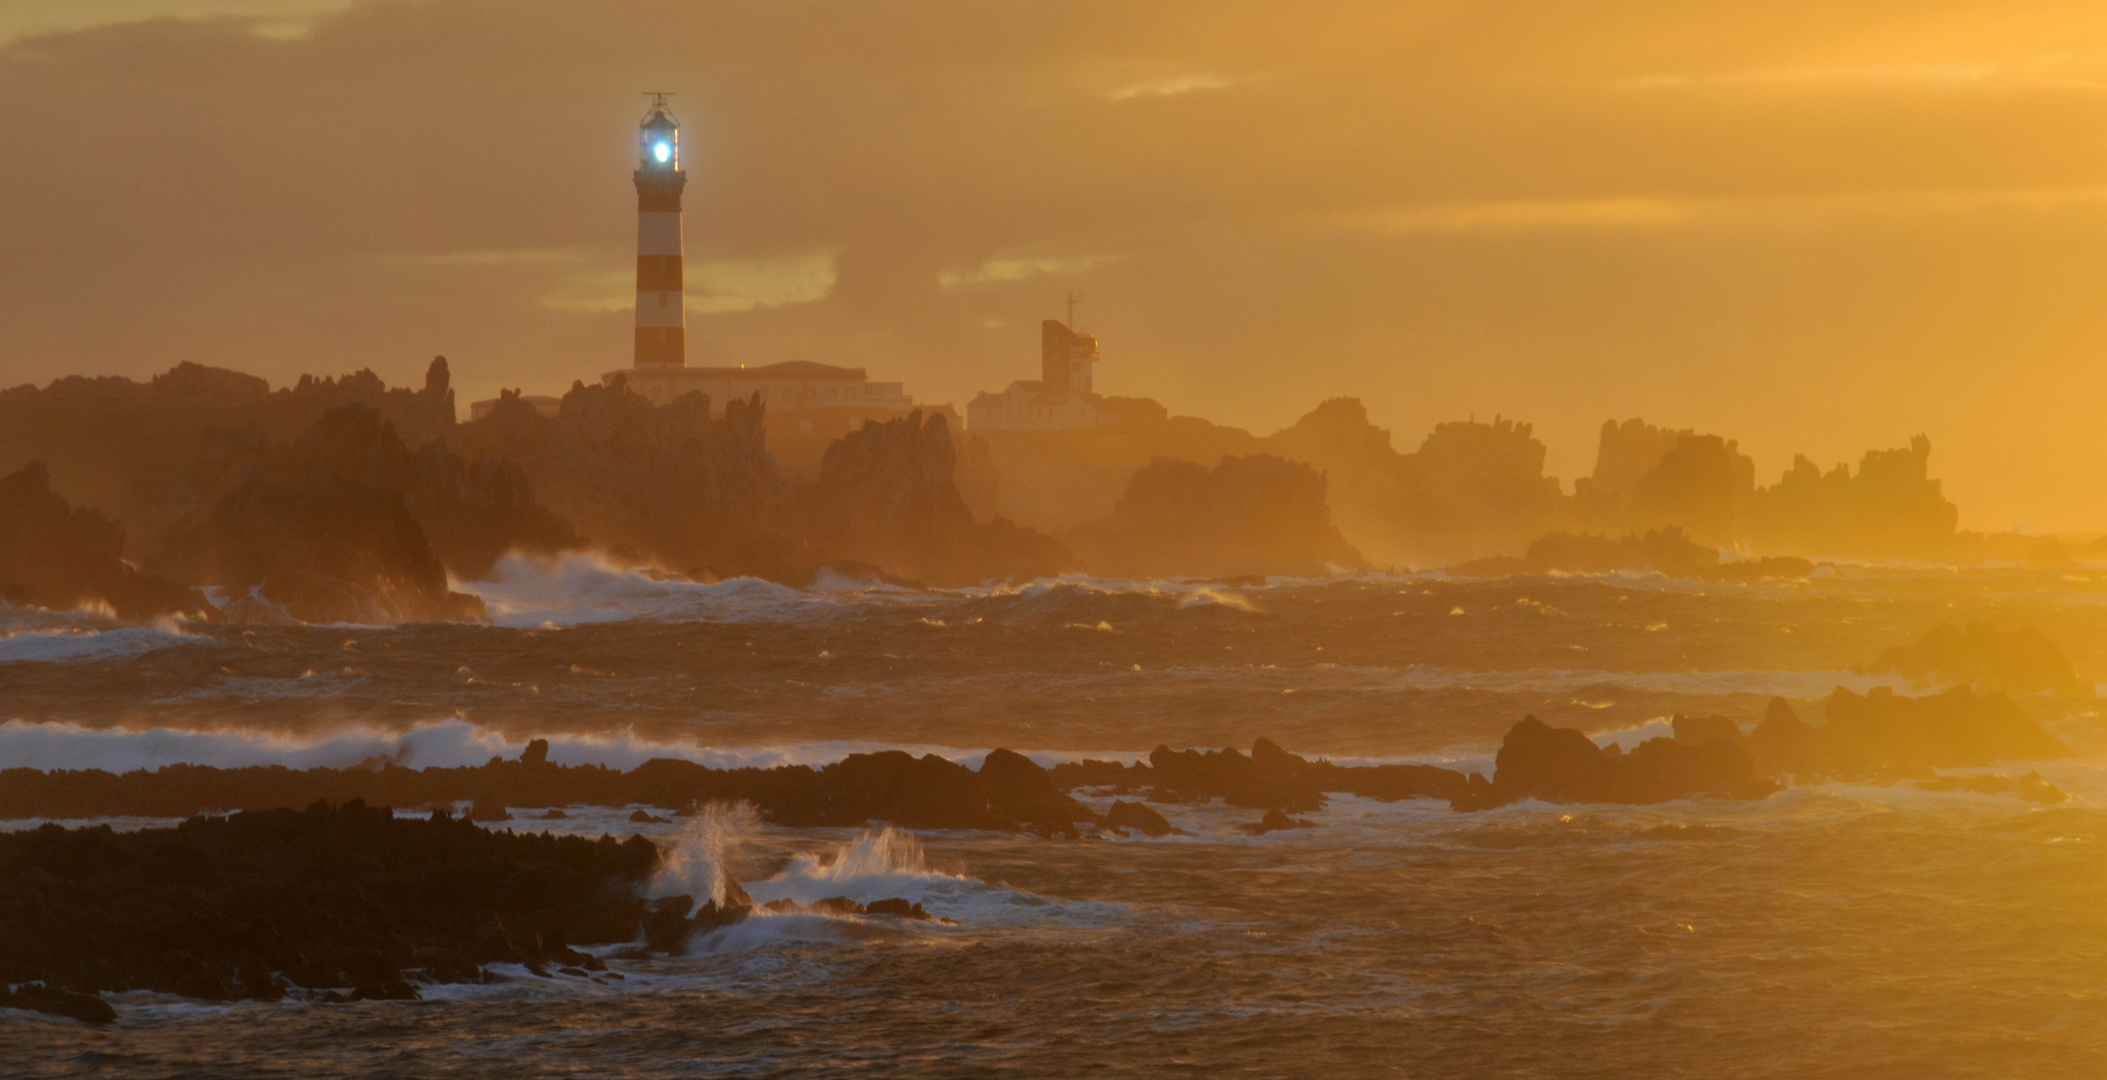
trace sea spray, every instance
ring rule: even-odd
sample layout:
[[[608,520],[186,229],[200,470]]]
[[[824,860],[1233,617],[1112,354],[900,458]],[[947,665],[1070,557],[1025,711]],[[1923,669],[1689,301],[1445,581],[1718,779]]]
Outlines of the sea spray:
[[[759,812],[750,802],[711,802],[688,820],[686,828],[662,844],[660,868],[647,889],[650,897],[693,896],[697,906],[706,901],[714,901],[722,908],[737,888],[737,876],[744,863],[760,824]]]

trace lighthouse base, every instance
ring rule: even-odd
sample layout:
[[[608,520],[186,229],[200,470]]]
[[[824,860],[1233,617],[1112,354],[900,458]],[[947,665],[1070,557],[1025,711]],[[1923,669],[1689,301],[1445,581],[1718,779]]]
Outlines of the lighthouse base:
[[[638,327],[636,332],[634,363],[638,367],[680,367],[685,365],[684,327]]]

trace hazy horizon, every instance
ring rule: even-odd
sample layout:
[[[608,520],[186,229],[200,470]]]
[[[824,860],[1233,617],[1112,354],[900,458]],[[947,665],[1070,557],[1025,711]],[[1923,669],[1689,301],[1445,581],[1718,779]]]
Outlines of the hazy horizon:
[[[186,359],[288,380],[370,367],[395,384],[413,383],[433,354],[449,356],[464,402],[509,386],[550,393],[628,363],[633,236],[630,143],[648,89],[670,89],[687,134],[691,364],[814,360],[869,368],[926,401],[956,403],[1036,370],[1037,322],[1076,289],[1082,324],[1104,339],[1099,387],[1265,434],[1334,395],[1358,396],[1405,451],[1441,420],[1501,414],[1534,424],[1566,484],[1591,468],[1600,423],[1634,416],[1737,438],[1767,485],[1801,452],[1825,468],[1925,432],[1964,529],[2107,530],[2107,469],[2095,426],[2107,336],[2107,13],[2074,4],[1619,4],[1580,12],[1548,4],[1334,4],[1286,15],[1261,4],[871,4],[837,9],[752,3],[225,0],[25,1],[0,12],[0,242],[28,273],[0,280],[0,383],[43,382],[68,374],[150,375]]]

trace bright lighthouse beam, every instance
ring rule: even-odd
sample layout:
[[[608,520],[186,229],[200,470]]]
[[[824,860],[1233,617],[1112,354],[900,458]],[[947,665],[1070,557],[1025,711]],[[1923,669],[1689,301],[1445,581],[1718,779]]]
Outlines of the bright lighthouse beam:
[[[662,142],[656,145],[654,151],[656,159],[662,163],[669,161],[671,154],[670,144]]]

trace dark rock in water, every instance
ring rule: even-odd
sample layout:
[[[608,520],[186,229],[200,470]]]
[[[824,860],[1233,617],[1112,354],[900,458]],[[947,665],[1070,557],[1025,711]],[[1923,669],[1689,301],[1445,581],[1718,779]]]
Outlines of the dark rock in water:
[[[1240,829],[1254,835],[1264,835],[1270,832],[1314,827],[1314,822],[1293,818],[1278,810],[1269,810],[1259,822],[1240,825]]]
[[[100,602],[122,619],[149,619],[171,614],[205,615],[212,610],[202,594],[183,585],[136,570],[124,561],[125,531],[96,510],[75,507],[50,488],[48,472],[42,462],[33,462],[0,480],[0,599],[10,604],[63,610]]]
[[[520,759],[521,763],[528,766],[547,764],[550,746],[547,739],[537,738],[529,742]]]
[[[809,910],[823,915],[838,916],[861,913],[862,906],[851,898],[845,897],[831,897],[822,899],[809,906]]]
[[[1874,672],[1892,672],[1914,680],[1935,678],[1970,686],[1981,692],[2000,691],[2019,696],[2047,691],[2060,696],[2090,698],[2097,695],[2092,683],[2079,679],[2067,655],[2045,636],[2027,627],[2003,633],[1984,623],[1972,622],[1960,627],[1949,624],[1932,627],[1917,644],[1887,648],[1869,669]]]
[[[1152,784],[1150,767],[1145,764],[1130,764],[1092,759],[1058,763],[1048,771],[1049,782],[1058,790],[1066,792],[1079,788],[1110,788],[1121,794],[1144,790]]]
[[[2044,782],[2038,772],[2029,772],[2023,776],[2015,778],[1986,774],[1966,777],[1952,776],[1940,776],[1913,781],[1917,789],[1935,792],[1965,792],[1989,795],[2014,795],[2025,801],[2046,805],[2059,805],[2069,800],[2067,794],[2055,786]]]
[[[1740,746],[1747,746],[1747,737],[1735,723],[1727,718],[1715,716],[1691,717],[1676,713],[1671,720],[1675,741],[1695,745],[1715,740],[1722,740]]]
[[[901,898],[889,898],[872,901],[862,905],[862,913],[868,915],[911,919],[919,921],[930,921],[931,918],[919,903],[913,903]]]
[[[313,464],[286,483],[274,483],[253,472],[198,520],[178,528],[150,566],[178,579],[223,588],[238,597],[254,592],[298,621],[384,624],[485,618],[481,600],[448,590],[447,575],[399,492],[332,477]]]
[[[408,981],[457,982],[481,979],[482,965],[495,962],[578,963],[574,944],[615,943],[635,939],[646,911],[633,890],[658,867],[658,851],[648,842],[491,832],[443,814],[423,821],[353,803],[192,819],[175,828],[118,833],[105,826],[70,830],[54,825],[0,836],[0,983],[31,982],[102,992],[144,989],[205,998],[274,1000],[283,994],[272,972],[317,991],[348,990],[361,997],[402,998],[415,989]]]
[[[1455,804],[1464,809],[1503,805],[1529,798],[1566,803],[1651,803],[1697,795],[1760,797],[1776,790],[1776,785],[1755,776],[1753,755],[1735,740],[1720,736],[1691,743],[1678,739],[1650,739],[1628,754],[1609,754],[1577,730],[1551,727],[1529,715],[1508,731],[1496,759],[1496,770],[1489,791],[1468,793]]]
[[[40,984],[32,983],[15,990],[11,1000],[0,1001],[0,1005],[12,1005],[17,1008],[68,1017],[87,1024],[100,1025],[113,1022],[118,1018],[115,1010],[97,994],[51,988]],[[4,992],[6,987],[0,985],[0,992]]]
[[[882,820],[910,828],[953,829],[1002,828],[1002,820],[988,809],[988,800],[974,772],[933,754],[918,758],[897,750],[855,755],[821,769],[811,796],[780,809],[774,816],[779,823],[798,825],[860,825],[872,820]]]
[[[508,808],[501,802],[478,800],[474,802],[467,820],[482,823],[492,823],[508,821],[511,817]]]
[[[686,894],[647,901],[642,918],[642,928],[647,947],[664,952],[678,952],[694,929],[688,917],[695,906],[692,897]]]
[[[628,820],[634,823],[651,824],[669,824],[671,819],[656,816],[640,808],[632,812]]]
[[[1584,733],[1573,729],[1552,727],[1529,715],[1508,731],[1497,754],[1493,784],[1499,801],[1509,802],[1532,797],[1554,802],[1613,802],[1615,778],[1610,760]]]
[[[1765,717],[1749,735],[1748,745],[1756,756],[1758,769],[1764,775],[1797,775],[1814,773],[1824,767],[1820,736],[1781,698],[1773,698],[1767,707]]]
[[[1250,759],[1233,749],[1209,752],[1197,750],[1175,751],[1160,745],[1150,755],[1152,775],[1159,788],[1183,796],[1219,797],[1232,806],[1302,811],[1322,808],[1327,797],[1303,774],[1310,764],[1261,738]]]
[[[1547,534],[1532,542],[1523,556],[1497,556],[1475,560],[1451,568],[1449,572],[1462,576],[1486,577],[1528,573],[1608,573],[1616,571],[1654,572],[1671,577],[1711,581],[1755,582],[1770,579],[1800,579],[1812,573],[1815,566],[1806,559],[1787,556],[1722,563],[1719,550],[1692,541],[1679,526],[1670,525],[1614,540],[1602,535]]]
[[[1097,816],[1079,802],[1055,788],[1047,772],[1030,759],[1009,750],[998,748],[989,753],[976,777],[992,813],[1015,821],[1022,826],[1065,831],[1076,822],[1094,822]]]
[[[1159,813],[1143,803],[1115,800],[1105,814],[1105,825],[1115,829],[1137,831],[1151,837],[1160,837],[1180,832]]]
[[[568,818],[568,814],[563,810],[559,808],[550,808],[543,814],[543,818],[549,820],[563,820]]]

